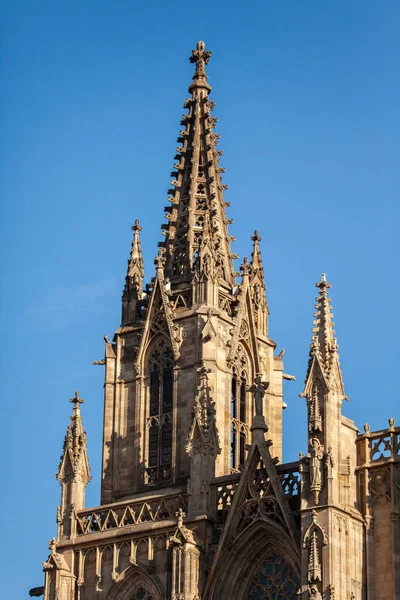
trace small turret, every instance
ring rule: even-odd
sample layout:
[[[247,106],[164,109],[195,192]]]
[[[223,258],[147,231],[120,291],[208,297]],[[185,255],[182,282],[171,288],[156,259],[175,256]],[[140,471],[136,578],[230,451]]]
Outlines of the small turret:
[[[58,528],[58,537],[69,537],[72,535],[71,526],[71,515],[73,510],[77,511],[83,509],[85,505],[85,495],[86,487],[91,478],[86,446],[87,445],[86,434],[83,428],[80,406],[84,401],[79,395],[79,392],[75,392],[75,396],[70,401],[73,405],[73,413],[70,418],[71,422],[67,429],[64,441],[63,449],[57,475],[56,476],[62,488],[61,495],[61,504],[58,508],[57,516]]]
[[[313,366],[317,362],[327,384],[335,379],[344,397],[344,391],[340,366],[337,340],[335,334],[332,310],[331,305],[331,300],[328,296],[328,290],[332,286],[327,281],[325,272],[321,276],[321,281],[315,284],[319,289],[319,295],[316,299],[315,309],[313,325],[309,357],[309,361],[306,378],[306,386]]]
[[[139,220],[135,220],[135,225],[131,228],[134,233],[131,249],[130,257],[128,261],[128,266],[124,290],[122,298],[122,325],[124,325],[135,322],[138,316],[137,309],[137,302],[142,299],[142,294],[144,271],[144,263],[140,240],[140,232],[142,228],[139,224]]]
[[[266,335],[268,335],[268,318],[269,312],[266,297],[266,287],[261,255],[260,244],[262,238],[258,235],[258,231],[255,229],[254,234],[251,238],[253,242],[253,248],[250,265],[251,269],[250,286],[250,290],[257,330]]]

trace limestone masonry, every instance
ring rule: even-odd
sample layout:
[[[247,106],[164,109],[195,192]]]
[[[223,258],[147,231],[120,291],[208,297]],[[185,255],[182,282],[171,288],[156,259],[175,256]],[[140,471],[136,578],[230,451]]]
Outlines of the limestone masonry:
[[[85,489],[91,479],[81,414],[83,400],[78,393],[72,398],[73,412],[66,434],[57,478],[61,486],[61,502],[57,512],[58,536],[50,541],[50,554],[43,566],[45,575],[44,600],[290,600],[400,600],[400,430],[390,418],[387,430],[371,432],[367,424],[361,434],[353,422],[341,414],[342,402],[346,400],[329,297],[329,284],[324,273],[319,281],[303,399],[308,413],[308,453],[295,462],[282,464],[282,380],[293,378],[284,372],[283,353],[275,354],[276,344],[268,335],[269,314],[258,231],[254,233],[251,259],[244,258],[240,273],[235,273],[226,209],[218,137],[206,69],[211,54],[200,41],[190,59],[196,68],[184,108],[163,231],[151,284],[145,285],[139,221],[135,222],[122,303],[121,324],[111,342],[105,336],[105,358],[96,362],[105,368],[102,478],[100,507],[85,508]],[[30,593],[38,596],[44,591],[38,587]]]

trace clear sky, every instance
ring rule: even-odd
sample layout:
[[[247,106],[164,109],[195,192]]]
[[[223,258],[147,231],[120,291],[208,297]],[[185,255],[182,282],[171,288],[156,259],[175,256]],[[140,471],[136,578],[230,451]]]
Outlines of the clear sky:
[[[119,0],[48,1],[2,0],[1,5],[1,156],[0,161],[2,266],[1,289],[2,360],[1,364],[2,556],[1,596],[17,600],[28,597],[28,588],[42,584],[41,562],[48,557],[47,542],[56,532],[55,519],[60,490],[55,475],[71,410],[68,400],[77,388],[86,401],[82,408],[94,481],[88,487],[87,506],[98,505],[103,405],[103,368],[92,366],[92,361],[103,357],[103,334],[111,336],[119,324],[121,296],[134,219],[140,218],[147,279],[154,275],[154,262],[183,108],[193,69],[187,58],[199,38],[214,52],[208,68],[226,174],[232,235],[238,236],[234,249],[242,257],[251,253],[250,237],[256,227],[261,235],[270,310],[270,335],[285,352],[285,371],[296,376],[297,382],[285,382],[284,460],[294,460],[306,447],[305,402],[299,398],[306,369],[317,281],[325,271],[330,282],[346,393],[351,397],[343,410],[361,428],[367,420],[373,430],[386,427],[388,417],[399,417],[399,131],[400,4],[397,0],[275,1],[132,2]]]

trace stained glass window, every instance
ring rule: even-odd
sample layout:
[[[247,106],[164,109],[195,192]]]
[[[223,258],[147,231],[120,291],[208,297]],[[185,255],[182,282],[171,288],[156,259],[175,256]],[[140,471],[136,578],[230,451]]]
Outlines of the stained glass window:
[[[165,338],[159,338],[152,347],[149,357],[149,397],[147,427],[147,449],[148,447],[146,474],[146,483],[153,483],[161,479],[169,479],[171,475],[172,453],[172,435],[173,431],[172,422],[173,398],[173,362],[171,346]]]
[[[142,587],[138,588],[132,597],[131,600],[153,600],[153,597],[144,587],[140,586]]]
[[[295,600],[300,586],[298,578],[294,571],[283,558],[274,552],[271,552],[259,570],[253,578],[248,595],[248,600]]]

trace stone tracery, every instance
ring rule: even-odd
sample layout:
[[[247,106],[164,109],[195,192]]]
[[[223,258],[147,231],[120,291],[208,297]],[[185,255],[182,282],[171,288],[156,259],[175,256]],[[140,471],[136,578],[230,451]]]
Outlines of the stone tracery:
[[[294,570],[283,557],[272,551],[268,556],[252,579],[247,596],[248,600],[293,600],[297,598],[297,593],[299,589],[299,580]]]

